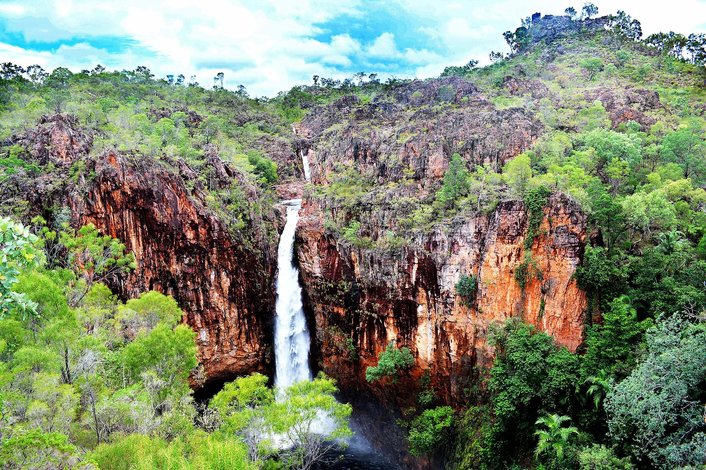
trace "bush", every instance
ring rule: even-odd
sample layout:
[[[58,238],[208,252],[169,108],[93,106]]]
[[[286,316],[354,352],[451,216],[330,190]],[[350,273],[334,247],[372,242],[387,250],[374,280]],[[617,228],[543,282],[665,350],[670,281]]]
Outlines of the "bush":
[[[468,276],[466,275],[462,275],[455,287],[457,295],[463,299],[464,303],[467,307],[471,307],[476,297],[478,286],[477,276],[473,275]]]
[[[444,439],[445,435],[452,425],[454,412],[452,408],[448,406],[442,406],[427,410],[413,420],[409,433],[410,452],[414,455],[418,456],[431,453],[436,450]]]
[[[397,381],[399,371],[409,369],[414,363],[414,357],[409,349],[405,347],[398,349],[395,347],[393,342],[390,342],[385,350],[379,354],[377,366],[371,366],[366,369],[366,381],[373,382],[381,379],[384,377],[392,377],[394,383]]]

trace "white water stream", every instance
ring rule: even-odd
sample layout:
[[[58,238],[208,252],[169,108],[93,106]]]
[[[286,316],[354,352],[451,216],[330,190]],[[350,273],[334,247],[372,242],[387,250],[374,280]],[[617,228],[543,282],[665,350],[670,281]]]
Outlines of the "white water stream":
[[[307,326],[302,303],[302,292],[298,277],[299,272],[294,262],[294,239],[301,206],[301,199],[283,201],[287,208],[286,223],[280,239],[278,250],[278,271],[276,285],[277,294],[275,328],[275,355],[276,365],[275,386],[285,388],[300,381],[312,379],[309,364],[310,335]]]
[[[303,150],[301,150],[301,155],[304,172],[306,182],[310,182],[311,180],[311,174],[309,162],[308,157],[308,153]]]

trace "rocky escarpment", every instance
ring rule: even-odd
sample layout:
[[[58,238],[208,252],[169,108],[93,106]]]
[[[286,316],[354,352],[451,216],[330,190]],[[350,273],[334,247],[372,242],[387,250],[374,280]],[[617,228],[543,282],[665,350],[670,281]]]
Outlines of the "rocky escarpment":
[[[579,289],[573,275],[582,258],[586,235],[586,217],[575,202],[558,192],[548,199],[536,235],[529,235],[529,217],[522,201],[506,199],[489,213],[470,209],[426,229],[409,230],[402,221],[409,218],[408,206],[429,206],[448,165],[452,153],[458,153],[468,166],[484,164],[496,169],[529,147],[542,134],[543,126],[523,109],[497,109],[474,87],[460,78],[427,82],[413,82],[366,105],[348,97],[314,113],[302,124],[301,132],[310,137],[309,154],[315,186],[309,187],[298,231],[298,255],[305,297],[316,333],[317,359],[321,368],[338,379],[343,390],[367,391],[400,404],[413,402],[422,375],[429,375],[438,398],[449,403],[462,403],[469,389],[477,385],[478,367],[490,365],[494,353],[487,341],[490,327],[509,318],[519,318],[554,336],[559,343],[574,351],[583,340],[585,294]],[[377,363],[377,356],[389,343],[410,348],[415,358],[414,368],[395,385],[397,393],[390,393],[390,383],[367,384],[364,369]],[[353,244],[331,225],[358,222],[369,244]],[[463,275],[476,277],[478,288],[471,303],[456,295],[456,284]],[[336,192],[342,175],[353,172],[364,186]],[[530,273],[522,283],[515,273],[524,268]],[[394,246],[386,242],[390,234],[404,241]],[[439,92],[448,97],[446,106],[438,106]],[[416,106],[410,106],[408,100],[417,100]],[[358,194],[352,202],[348,194]]]
[[[110,152],[92,162],[95,177],[84,193],[73,193],[69,200],[75,225],[94,224],[99,230],[123,241],[136,258],[137,268],[115,285],[122,297],[132,298],[147,290],[156,290],[174,297],[186,313],[185,321],[197,332],[199,358],[208,380],[227,378],[255,371],[268,371],[271,365],[271,322],[275,295],[273,282],[275,266],[272,240],[258,239],[256,248],[235,237],[228,227],[207,208],[203,199],[189,195],[181,180],[158,166],[141,164],[125,156]],[[219,169],[225,172],[219,159]]]
[[[235,185],[239,197],[259,203],[264,199],[255,186],[221,159],[215,146],[206,145],[200,172],[208,176],[204,179],[183,160],[159,162],[140,155],[110,151],[97,156],[90,156],[91,141],[90,132],[80,127],[76,119],[65,114],[43,117],[38,126],[15,140],[29,150],[23,157],[38,163],[53,163],[55,168],[29,180],[18,172],[14,186],[4,185],[2,191],[20,193],[29,203],[28,218],[35,214],[44,214],[51,224],[57,207],[68,207],[71,224],[76,227],[92,223],[103,233],[119,238],[136,257],[136,269],[123,277],[111,280],[111,288],[123,299],[135,297],[148,290],[155,290],[173,296],[185,313],[184,321],[197,332],[198,356],[204,371],[193,378],[216,381],[255,371],[272,372],[272,316],[274,312],[277,228],[281,220],[270,206],[263,204],[248,212],[240,212],[237,227],[230,223],[236,215],[224,212],[208,191],[227,190]]]

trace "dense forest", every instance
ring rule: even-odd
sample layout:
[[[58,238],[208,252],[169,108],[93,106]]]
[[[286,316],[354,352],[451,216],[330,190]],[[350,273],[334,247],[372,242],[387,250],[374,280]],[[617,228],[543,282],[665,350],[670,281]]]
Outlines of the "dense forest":
[[[504,34],[512,53],[491,53],[492,65],[449,66],[439,78],[424,80],[381,79],[363,72],[343,81],[314,76],[312,85],[300,86],[271,98],[251,98],[243,88],[231,92],[218,79],[211,90],[175,77],[156,78],[146,67],[125,71],[24,68],[7,62],[0,68],[0,372],[0,465],[4,468],[195,468],[313,468],[349,437],[351,406],[338,399],[345,386],[324,373],[283,390],[273,389],[269,365],[237,378],[228,376],[209,400],[193,393],[210,382],[199,355],[200,334],[179,296],[158,283],[136,296],[125,280],[141,272],[129,240],[121,240],[82,220],[75,201],[91,200],[94,186],[105,177],[97,165],[114,154],[146,174],[172,178],[198,210],[220,221],[252,269],[264,270],[283,223],[275,204],[296,187],[303,192],[305,204],[322,212],[321,232],[361,259],[387,259],[431,251],[429,237],[452,236],[463,221],[496,217],[509,207],[526,212],[522,257],[510,277],[523,296],[531,284],[543,286],[535,323],[514,315],[492,323],[482,335],[493,356],[459,379],[461,392],[447,391],[434,373],[416,366],[417,344],[389,341],[377,346],[374,364],[362,362],[364,334],[328,318],[315,340],[340,352],[347,367],[359,367],[374,396],[395,415],[409,451],[403,467],[467,469],[524,468],[564,469],[702,468],[706,460],[706,39],[705,35],[656,34],[643,39],[639,22],[622,12],[602,18],[590,3],[579,12],[569,7],[564,16],[529,16],[518,29]],[[570,348],[542,328],[547,274],[531,248],[547,235],[546,209],[558,199],[569,201],[573,218],[587,223],[578,263],[570,278],[586,296],[579,345]],[[436,179],[396,157],[402,150],[436,132],[443,170]],[[477,267],[467,266],[454,284],[453,308],[479,316],[483,281]],[[353,305],[354,287],[317,284],[330,304]],[[316,147],[313,180],[302,185],[301,152]],[[355,142],[354,165],[344,158],[341,143]],[[527,137],[519,145],[501,138],[521,128]],[[464,119],[477,120],[481,131],[464,129]],[[481,108],[493,111],[496,121],[474,113]],[[376,315],[356,308],[354,319]],[[179,198],[165,213],[185,207]],[[379,153],[364,147],[375,140]]]

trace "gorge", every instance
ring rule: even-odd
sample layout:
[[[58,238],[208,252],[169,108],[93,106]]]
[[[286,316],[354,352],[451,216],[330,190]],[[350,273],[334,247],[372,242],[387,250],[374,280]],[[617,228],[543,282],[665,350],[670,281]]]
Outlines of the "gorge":
[[[504,35],[512,51],[486,66],[450,66],[438,78],[381,81],[374,73],[345,81],[320,78],[272,98],[256,98],[222,88],[170,83],[140,71],[56,73],[37,83],[25,72],[0,76],[0,223],[4,261],[0,269],[0,397],[9,411],[0,416],[0,459],[23,459],[25,450],[3,455],[10,434],[47,443],[46,463],[58,455],[65,466],[94,457],[102,466],[134,456],[156,467],[159,452],[195,458],[197,448],[232,457],[232,468],[338,468],[290,463],[282,449],[271,449],[263,436],[280,434],[291,409],[321,400],[347,420],[345,403],[353,405],[349,451],[337,451],[349,468],[695,468],[706,461],[703,409],[706,290],[706,94],[703,89],[705,38],[663,35],[641,40],[634,20],[622,12],[608,17],[535,15]],[[280,408],[287,390],[304,382],[300,396]],[[13,260],[16,241],[34,251]],[[666,413],[672,420],[669,429],[650,426]]]

